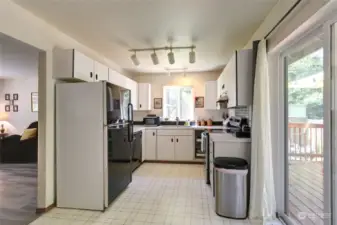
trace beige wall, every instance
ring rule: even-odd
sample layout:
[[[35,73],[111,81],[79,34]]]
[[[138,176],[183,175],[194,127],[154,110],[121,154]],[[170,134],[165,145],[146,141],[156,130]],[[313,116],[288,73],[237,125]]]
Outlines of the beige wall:
[[[19,112],[13,112],[11,108],[11,112],[7,112],[8,117],[8,121],[11,125],[9,128],[8,133],[21,135],[26,128],[33,122],[38,120],[38,112],[31,112],[31,92],[38,92],[38,80],[37,67],[35,76],[28,76],[19,78],[11,79],[6,79],[0,80],[3,84],[2,88],[0,91],[0,96],[2,97],[0,100],[0,111],[4,112],[5,105],[9,102],[4,100],[5,93],[11,94],[11,99],[14,93],[19,93],[19,100],[15,101],[15,105],[18,105],[19,109]]]
[[[168,74],[144,74],[136,75],[133,77],[137,82],[142,83],[150,83],[151,87],[152,95],[151,100],[153,105],[153,98],[163,98],[163,86],[193,86],[195,94],[195,96],[205,96],[205,82],[215,80],[219,77],[221,71],[216,71],[214,72],[190,73],[186,73],[186,76],[182,73],[171,74],[169,77]],[[222,121],[222,111],[218,110],[213,110],[195,109],[195,116],[198,119],[208,119],[210,118],[217,121]],[[134,113],[134,119],[138,121],[142,120],[147,114],[152,113],[162,117],[162,110],[153,110],[145,112],[139,111]],[[213,100],[216,101],[216,99]]]

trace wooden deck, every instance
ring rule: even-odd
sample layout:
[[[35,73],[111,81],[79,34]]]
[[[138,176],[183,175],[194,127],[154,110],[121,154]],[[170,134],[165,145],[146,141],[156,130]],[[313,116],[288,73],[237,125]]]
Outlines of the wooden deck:
[[[289,168],[289,197],[288,214],[297,224],[302,225],[323,225],[323,221],[319,215],[323,214],[324,203],[323,194],[323,164],[324,163],[320,162],[291,161]]]

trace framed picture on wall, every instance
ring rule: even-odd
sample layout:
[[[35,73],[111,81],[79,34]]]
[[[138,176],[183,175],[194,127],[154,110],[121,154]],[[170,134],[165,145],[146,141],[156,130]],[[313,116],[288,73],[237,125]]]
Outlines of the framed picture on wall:
[[[5,112],[10,112],[10,105],[5,105]]]
[[[154,98],[154,109],[162,109],[162,98]]]
[[[16,94],[13,94],[13,100],[18,100],[19,96],[18,93],[14,93]]]
[[[18,112],[18,105],[13,105],[13,112]]]
[[[5,94],[5,100],[10,100],[10,94],[6,93],[8,94]]]
[[[204,108],[204,97],[195,97],[195,108]]]
[[[31,111],[34,112],[38,112],[38,92],[32,92],[31,95]]]

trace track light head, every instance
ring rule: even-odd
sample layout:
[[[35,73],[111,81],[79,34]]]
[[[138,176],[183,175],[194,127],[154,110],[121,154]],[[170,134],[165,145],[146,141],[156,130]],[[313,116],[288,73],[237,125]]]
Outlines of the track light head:
[[[132,57],[130,57],[132,61],[135,66],[138,66],[140,63],[136,55],[136,51],[133,55],[130,56]]]
[[[174,64],[175,63],[174,54],[172,51],[172,48],[171,50],[168,54],[168,60],[170,64]]]
[[[158,57],[155,51],[151,54],[151,58],[154,65],[158,65],[159,63]]]
[[[196,59],[196,56],[194,50],[193,52],[193,48],[192,48],[190,53],[189,51],[189,61],[191,64],[195,63]]]

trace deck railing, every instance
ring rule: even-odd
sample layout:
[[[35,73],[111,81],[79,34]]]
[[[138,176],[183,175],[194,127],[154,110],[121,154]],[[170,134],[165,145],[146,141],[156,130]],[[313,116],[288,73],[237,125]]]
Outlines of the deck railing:
[[[323,161],[323,124],[296,123],[288,123],[288,155],[290,160],[301,161]]]

